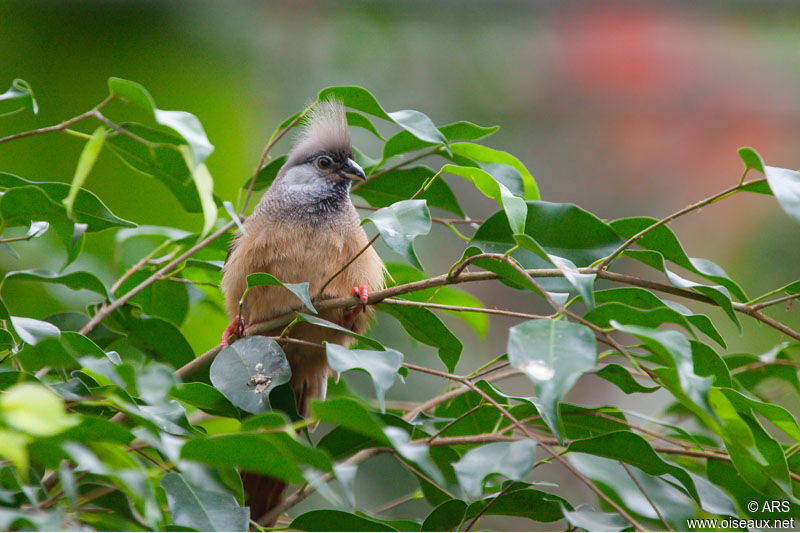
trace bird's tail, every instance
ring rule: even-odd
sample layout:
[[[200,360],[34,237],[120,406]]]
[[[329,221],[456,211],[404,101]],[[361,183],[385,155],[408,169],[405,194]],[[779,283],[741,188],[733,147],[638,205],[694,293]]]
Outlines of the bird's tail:
[[[280,505],[284,498],[288,485],[284,481],[260,474],[242,471],[241,475],[247,504],[250,508],[251,520],[258,521],[267,513]],[[301,372],[293,373],[291,384],[294,391],[298,413],[304,418],[308,414],[310,401],[317,398],[324,399],[326,395],[327,381],[327,366],[323,371],[313,372]],[[278,517],[274,518],[270,524],[261,524],[267,527],[273,526]]]
[[[282,502],[288,486],[285,482],[278,479],[258,474],[247,472],[243,472],[241,476],[246,497],[247,504],[250,508],[250,515],[252,520],[257,521],[261,519],[264,515],[276,507]],[[273,526],[278,517],[276,517],[272,522],[263,526],[269,527]]]

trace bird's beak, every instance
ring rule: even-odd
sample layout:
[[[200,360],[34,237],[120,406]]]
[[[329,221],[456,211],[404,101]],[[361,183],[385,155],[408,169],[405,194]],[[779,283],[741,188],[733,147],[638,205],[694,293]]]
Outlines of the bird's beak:
[[[339,174],[346,178],[353,180],[357,180],[366,181],[366,177],[364,172],[362,168],[353,159],[348,159],[343,167],[339,172]]]

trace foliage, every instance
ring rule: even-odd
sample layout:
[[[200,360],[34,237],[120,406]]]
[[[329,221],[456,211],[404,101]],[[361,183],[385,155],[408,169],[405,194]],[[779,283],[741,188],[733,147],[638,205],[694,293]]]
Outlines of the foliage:
[[[309,418],[300,420],[287,384],[291,373],[282,348],[295,341],[288,327],[282,337],[266,338],[259,334],[300,321],[342,329],[316,316],[318,311],[358,304],[355,297],[321,300],[304,284],[285,284],[267,274],[253,274],[247,286],[280,285],[297,296],[297,311],[248,328],[248,337],[197,356],[179,330],[190,303],[221,308],[220,269],[239,215],[216,195],[205,161],[213,149],[197,117],[185,112],[160,110],[142,85],[112,77],[107,98],[91,110],[53,126],[6,136],[0,143],[55,131],[86,139],[72,183],[39,182],[0,171],[1,246],[10,254],[24,253],[28,242],[53,232],[65,258],[62,271],[30,270],[4,273],[0,286],[15,279],[91,292],[93,304],[50,316],[11,316],[17,303],[0,301],[0,528],[58,529],[77,526],[105,530],[244,530],[279,516],[291,528],[307,530],[469,530],[487,515],[513,516],[589,529],[686,529],[689,517],[788,518],[800,514],[800,425],[764,384],[777,379],[799,393],[800,334],[765,313],[798,297],[800,280],[752,298],[713,261],[690,257],[666,223],[739,192],[771,194],[794,222],[800,222],[800,172],[767,166],[754,150],[743,147],[744,177],[728,189],[662,219],[635,217],[606,222],[577,206],[541,201],[535,179],[515,156],[477,143],[496,130],[462,121],[439,127],[418,110],[386,111],[368,91],[357,87],[327,87],[316,100],[335,97],[349,107],[348,122],[373,134],[384,145],[378,160],[356,152],[369,180],[352,191],[366,202],[364,223],[390,247],[388,288],[371,292],[369,304],[398,320],[410,337],[437,349],[444,369],[426,368],[380,339],[360,335],[354,349],[327,345],[330,366],[345,376],[358,369],[374,381],[375,397],[362,398],[343,383],[332,387],[328,399],[312,402]],[[202,229],[195,235],[173,228],[135,225],[114,215],[84,184],[98,155],[106,149],[139,173],[161,182],[186,211],[203,214]],[[398,520],[365,511],[352,490],[360,463],[377,454],[387,454],[415,476],[420,487],[406,498],[426,501]],[[508,331],[507,352],[468,374],[455,374],[464,344],[438,316],[439,312],[462,317],[478,334],[486,334],[488,316],[505,315],[520,321]],[[141,239],[148,249],[109,287],[97,272],[70,269],[89,233],[114,230],[119,248]],[[657,419],[604,404],[572,405],[563,398],[585,374],[595,374],[628,394],[665,393],[670,399]],[[755,320],[777,331],[781,341],[767,354],[720,353],[707,339],[726,350],[727,341],[706,311],[719,306],[731,321]],[[237,470],[264,473],[295,485],[280,508],[266,517],[249,516]],[[553,307],[549,317],[487,308],[460,286],[492,279],[499,291],[526,291]],[[449,272],[428,277],[414,249],[436,222],[465,243]],[[402,410],[383,400],[388,389],[401,387],[410,371],[441,378],[443,393]],[[272,134],[253,178],[244,184],[246,213],[252,191],[267,188],[285,158],[267,159],[268,152],[309,108],[288,117]],[[500,208],[484,222],[467,218],[447,179],[465,179]],[[588,502],[537,479],[537,468],[548,462],[567,470],[598,497]],[[0,114],[38,110],[29,84],[17,79],[0,98]],[[504,392],[501,378],[522,374],[530,380],[529,397]],[[292,508],[315,490],[331,502],[299,516]],[[303,429],[318,422],[329,432],[311,440]],[[126,121],[131,106],[145,112],[147,124]],[[126,103],[113,121],[105,112],[111,101]],[[100,123],[90,134],[72,128],[90,119]],[[631,258],[651,276],[630,276]],[[787,502],[786,511],[762,506],[767,501]],[[237,220],[218,219],[220,205]],[[445,160],[433,168],[418,164],[422,160]]]

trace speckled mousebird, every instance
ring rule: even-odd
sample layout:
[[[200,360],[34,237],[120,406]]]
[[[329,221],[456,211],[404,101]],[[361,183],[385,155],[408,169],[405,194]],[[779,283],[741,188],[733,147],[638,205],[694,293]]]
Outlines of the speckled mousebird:
[[[237,234],[232,243],[223,271],[222,287],[224,291],[227,311],[233,320],[223,334],[222,344],[226,346],[232,335],[246,334],[246,325],[265,321],[298,308],[299,302],[291,292],[279,286],[256,287],[247,294],[239,321],[239,301],[246,287],[246,275],[257,272],[266,272],[287,283],[309,282],[310,297],[322,299],[357,294],[365,304],[368,289],[377,289],[383,286],[383,263],[371,246],[325,287],[324,294],[318,294],[323,284],[367,245],[368,240],[349,195],[352,180],[365,180],[364,170],[353,160],[352,147],[344,107],[338,102],[326,101],[317,104],[308,112],[300,133],[275,179],[244,224],[245,231]],[[324,350],[291,344],[284,347],[292,372],[290,384],[295,394],[299,414],[307,416],[310,399],[325,398],[329,368]],[[282,501],[286,485],[279,480],[245,472],[242,477],[252,518],[257,520]],[[371,310],[364,305],[353,308],[322,311],[321,317],[361,334],[366,329]],[[291,331],[292,337],[319,343],[325,341],[348,346],[353,338],[337,331],[299,322]],[[279,327],[269,335],[281,334]]]

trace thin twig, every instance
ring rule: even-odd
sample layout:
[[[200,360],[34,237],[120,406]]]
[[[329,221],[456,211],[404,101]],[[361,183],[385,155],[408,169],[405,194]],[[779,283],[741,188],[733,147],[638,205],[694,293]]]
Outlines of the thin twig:
[[[470,531],[475,525],[479,519],[490,507],[493,504],[502,496],[505,494],[512,488],[516,485],[516,481],[512,481],[505,487],[486,504],[476,515],[471,521],[464,529],[463,531]]]
[[[718,193],[710,197],[690,205],[664,218],[642,230],[628,239],[608,256],[597,265],[597,270],[601,271],[606,269],[611,262],[628,248],[645,235],[657,228],[664,225],[673,220],[692,211],[701,208],[729,195],[738,192],[745,187],[765,181],[765,179],[758,179],[747,182],[741,182],[735,186]]]
[[[115,97],[114,95],[110,95],[95,107],[70,119],[64,121],[59,124],[28,131],[15,134],[2,138],[0,138],[0,144],[17,139],[35,135],[65,130],[70,126],[82,120],[95,116],[95,112],[109,104]]]
[[[789,301],[800,298],[800,294],[788,294],[788,295],[764,302],[754,304],[750,305],[753,310],[757,311],[767,307],[781,303],[785,301]]]
[[[649,496],[638,480],[628,466],[624,462],[620,461],[619,463],[624,469],[654,510],[660,520],[666,527],[670,531],[675,531],[665,519],[656,505]]]
[[[416,301],[386,298],[381,302],[382,304],[416,307],[421,307],[458,312],[471,312],[530,319],[535,319],[550,318],[546,316],[512,311],[500,309],[480,308],[464,306],[459,306]]]
[[[87,324],[83,326],[79,332],[84,335],[91,331],[99,324],[110,314],[119,308],[140,292],[152,284],[159,280],[176,266],[218,238],[226,233],[235,226],[235,222],[230,221],[218,230],[201,241],[173,260],[126,293],[112,303],[102,306]]]

